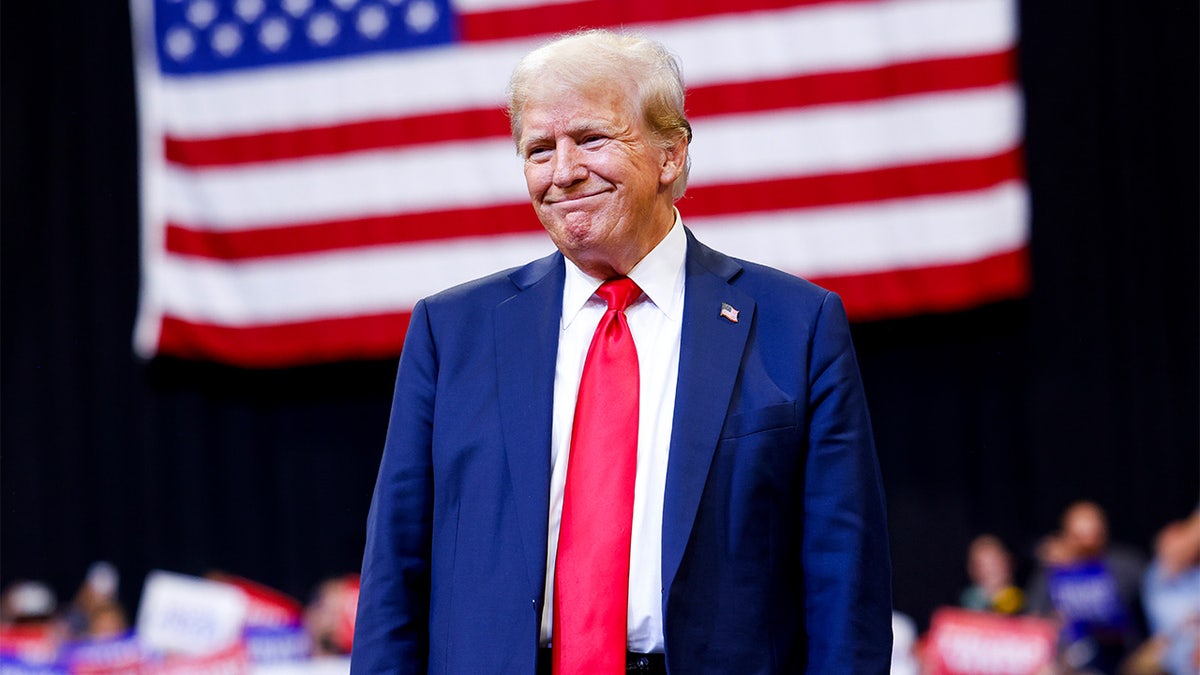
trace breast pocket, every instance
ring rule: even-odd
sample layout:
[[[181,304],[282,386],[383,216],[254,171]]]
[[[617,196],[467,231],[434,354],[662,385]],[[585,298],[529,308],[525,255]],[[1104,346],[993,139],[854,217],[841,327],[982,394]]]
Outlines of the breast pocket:
[[[798,424],[798,408],[794,402],[787,402],[733,414],[728,417],[722,430],[721,440],[732,440],[759,433],[770,431],[796,428]]]

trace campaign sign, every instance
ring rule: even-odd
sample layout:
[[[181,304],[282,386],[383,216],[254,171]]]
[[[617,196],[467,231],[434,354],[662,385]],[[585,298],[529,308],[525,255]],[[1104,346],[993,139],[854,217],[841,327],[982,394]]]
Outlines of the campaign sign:
[[[65,667],[59,664],[28,660],[18,655],[7,653],[0,653],[0,672],[4,675],[69,675]]]
[[[58,647],[53,631],[47,625],[12,625],[0,627],[0,655],[10,657],[14,662],[33,663],[47,663],[52,661],[56,658]]]
[[[170,656],[149,665],[142,670],[143,675],[245,675],[250,672],[250,665],[243,645],[236,643],[219,651],[202,655],[180,655]]]
[[[246,595],[247,604],[246,626],[282,627],[299,625],[302,620],[303,607],[300,602],[281,592],[259,583],[235,575],[221,574],[212,579],[238,587]]]
[[[137,621],[137,634],[147,647],[169,653],[192,655],[204,655],[219,651],[237,643],[241,635],[247,611],[247,599],[240,589],[224,583],[162,571],[153,571],[146,579]]]
[[[1038,675],[1047,671],[1053,665],[1056,630],[1053,623],[1042,619],[1015,617],[943,607],[933,614],[926,649],[926,659],[930,668],[930,675]]]
[[[272,627],[248,626],[244,633],[243,638],[250,661],[256,665],[303,660],[311,655],[311,641],[307,632],[302,626]]]
[[[1101,636],[1107,634],[1120,635],[1128,625],[1128,616],[1120,598],[1115,579],[1101,561],[1092,561],[1052,570],[1049,579],[1049,591],[1052,603],[1066,625],[1068,638],[1077,639],[1086,635]]]
[[[132,634],[111,639],[84,641],[70,644],[65,648],[63,660],[72,675],[140,675],[142,667],[147,659],[145,652],[136,637]]]

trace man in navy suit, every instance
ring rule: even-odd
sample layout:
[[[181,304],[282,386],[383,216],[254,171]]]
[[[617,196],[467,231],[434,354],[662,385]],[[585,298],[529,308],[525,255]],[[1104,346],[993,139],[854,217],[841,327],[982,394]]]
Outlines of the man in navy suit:
[[[351,669],[353,673],[548,673],[556,613],[551,608],[572,425],[587,346],[607,307],[593,293],[606,280],[628,277],[642,292],[624,313],[636,347],[640,375],[625,647],[629,672],[874,674],[888,672],[891,647],[890,569],[883,496],[864,394],[842,304],[836,295],[783,272],[724,256],[696,240],[673,205],[685,188],[690,137],[678,64],[659,44],[639,37],[594,31],[564,37],[527,55],[512,76],[509,114],[534,209],[559,251],[550,256],[437,294],[416,305],[399,367],[387,439],[371,508]],[[763,130],[750,142],[779,142]]]

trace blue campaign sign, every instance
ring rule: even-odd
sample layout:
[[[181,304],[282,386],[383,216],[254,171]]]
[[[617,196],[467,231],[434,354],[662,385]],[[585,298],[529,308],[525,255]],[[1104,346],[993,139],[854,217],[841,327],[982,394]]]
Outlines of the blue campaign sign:
[[[1087,633],[1122,631],[1128,626],[1128,612],[1121,602],[1115,578],[1101,561],[1090,561],[1052,570],[1049,580],[1049,587],[1052,603],[1068,628]]]

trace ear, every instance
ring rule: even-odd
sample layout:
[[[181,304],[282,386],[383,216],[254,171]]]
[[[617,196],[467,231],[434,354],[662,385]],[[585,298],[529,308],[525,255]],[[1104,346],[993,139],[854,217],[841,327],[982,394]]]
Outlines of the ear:
[[[669,186],[673,184],[685,170],[687,160],[688,144],[687,137],[681,134],[673,145],[663,149],[662,162],[660,168],[660,184]]]

